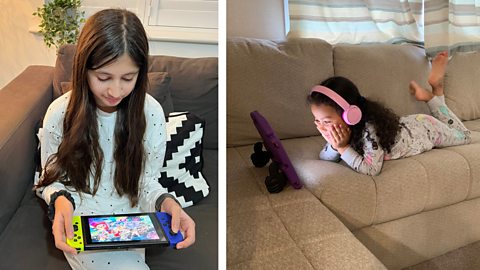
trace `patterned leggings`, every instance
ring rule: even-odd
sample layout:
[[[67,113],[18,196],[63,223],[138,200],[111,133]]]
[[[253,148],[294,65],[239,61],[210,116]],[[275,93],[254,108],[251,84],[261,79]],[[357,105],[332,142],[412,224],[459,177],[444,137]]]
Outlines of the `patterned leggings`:
[[[430,137],[434,146],[439,148],[443,147],[466,144],[470,143],[471,139],[471,133],[451,110],[445,104],[444,96],[436,96],[426,104],[429,106],[432,115],[436,118],[431,118],[435,120],[430,120],[433,132]]]

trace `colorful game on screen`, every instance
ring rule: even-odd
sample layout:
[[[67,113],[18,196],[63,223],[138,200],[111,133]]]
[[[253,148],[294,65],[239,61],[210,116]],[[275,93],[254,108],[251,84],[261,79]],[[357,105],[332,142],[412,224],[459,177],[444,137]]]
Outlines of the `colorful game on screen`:
[[[122,216],[112,217],[88,218],[91,239],[93,243],[95,243],[125,241],[150,240],[160,239],[151,220],[148,215],[140,215],[136,216]]]

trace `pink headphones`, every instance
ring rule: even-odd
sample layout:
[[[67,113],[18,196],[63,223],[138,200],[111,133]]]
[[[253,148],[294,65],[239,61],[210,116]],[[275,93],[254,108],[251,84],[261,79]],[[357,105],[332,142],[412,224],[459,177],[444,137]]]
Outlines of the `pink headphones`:
[[[343,120],[349,125],[354,125],[360,122],[362,115],[362,113],[359,107],[355,105],[351,105],[344,99],[338,94],[332,90],[324,86],[317,85],[312,88],[310,94],[317,92],[323,94],[327,96],[335,102],[344,110],[342,116]]]

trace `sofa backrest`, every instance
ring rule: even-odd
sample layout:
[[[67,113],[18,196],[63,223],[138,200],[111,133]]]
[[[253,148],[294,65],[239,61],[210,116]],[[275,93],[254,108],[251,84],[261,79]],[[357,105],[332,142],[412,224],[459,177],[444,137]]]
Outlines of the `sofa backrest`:
[[[474,120],[480,118],[480,56],[480,52],[476,51],[477,52],[457,52],[448,64],[445,82],[445,94],[446,102],[450,109],[462,120]]]
[[[206,121],[205,131],[203,143],[204,147],[208,149],[218,149],[218,58],[214,57],[194,58],[187,58],[156,55],[149,58],[149,72],[167,72],[171,78],[170,87],[174,111],[189,111],[193,113]],[[72,64],[75,51],[75,45],[67,45],[60,48],[58,52],[53,80],[54,98],[61,96],[62,82],[71,82]]]
[[[370,99],[379,101],[400,115],[419,113],[428,113],[428,108],[424,103],[418,102],[409,93],[409,81],[415,80],[427,88],[427,78],[430,66],[423,49],[410,45],[388,45],[382,44],[360,45],[331,45],[320,39],[296,39],[280,42],[243,38],[231,38],[227,42],[227,146],[236,146],[250,144],[261,139],[254,127],[249,115],[251,111],[257,110],[265,116],[280,139],[294,138],[318,135],[306,98],[312,86],[332,76],[343,76],[352,80],[358,87],[362,95]]]
[[[335,75],[348,78],[354,82],[362,95],[369,99],[375,100],[380,102],[400,116],[418,113],[429,113],[428,108],[424,102],[419,102],[409,93],[409,81],[414,80],[427,89],[430,89],[427,82],[429,70],[429,63],[425,53],[424,49],[410,45],[373,44],[369,45],[338,45],[334,47],[334,61]]]
[[[296,39],[285,42],[276,43],[271,41],[241,38],[235,38],[227,40],[227,140],[229,146],[249,144],[261,140],[248,113],[257,110],[267,119],[276,133],[281,139],[316,135],[317,133],[306,99],[311,87],[327,77],[333,76],[334,72],[332,63],[333,55],[332,46],[322,40],[314,39]]]

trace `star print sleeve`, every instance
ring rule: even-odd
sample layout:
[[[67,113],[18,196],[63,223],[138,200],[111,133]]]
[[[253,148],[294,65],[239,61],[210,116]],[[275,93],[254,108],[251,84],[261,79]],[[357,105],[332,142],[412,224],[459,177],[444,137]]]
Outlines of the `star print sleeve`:
[[[327,142],[322,150],[319,155],[320,160],[324,160],[338,162],[340,161],[340,154],[335,150],[333,148],[330,144],[330,143]]]
[[[43,128],[39,129],[39,137],[41,148],[41,164],[43,171],[47,169],[45,166],[48,160],[52,155],[57,153],[58,149],[63,137],[62,134],[62,128],[63,118],[58,116],[62,114],[62,105],[54,102],[49,108],[44,118],[43,124]],[[43,199],[48,205],[50,202],[50,196],[55,192],[62,190],[66,190],[66,188],[62,183],[58,182],[53,182],[53,183],[41,189],[37,190],[37,195]],[[35,184],[37,184],[39,180],[35,178]]]
[[[384,155],[384,151],[378,142],[378,139],[374,130],[373,127],[367,127],[364,132],[364,156],[361,155],[350,146],[345,150],[341,156],[341,159],[345,161],[352,169],[360,173],[368,175],[378,175],[381,171],[383,165]]]
[[[163,165],[166,148],[166,126],[164,114],[162,107],[158,102],[150,100],[151,96],[146,96],[149,97],[146,101],[146,111],[147,129],[146,129],[144,146],[146,158],[145,160],[144,167],[143,178],[141,182],[139,202],[139,205],[143,212],[154,212],[156,209],[156,200],[162,195],[168,193],[167,189],[160,185],[158,179],[160,176],[160,171]]]

